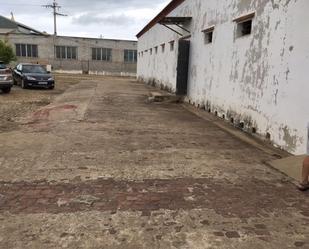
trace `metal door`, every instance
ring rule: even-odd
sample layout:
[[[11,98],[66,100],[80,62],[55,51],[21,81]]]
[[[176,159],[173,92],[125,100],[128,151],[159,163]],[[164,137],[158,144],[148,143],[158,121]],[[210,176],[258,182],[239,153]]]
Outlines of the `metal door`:
[[[179,40],[178,53],[177,70],[176,89],[176,94],[179,95],[185,95],[187,94],[188,74],[189,66],[190,46],[190,41],[188,40]]]

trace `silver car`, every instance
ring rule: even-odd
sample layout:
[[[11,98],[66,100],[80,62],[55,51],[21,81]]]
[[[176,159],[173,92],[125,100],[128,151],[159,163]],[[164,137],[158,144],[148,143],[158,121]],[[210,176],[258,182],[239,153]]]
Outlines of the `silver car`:
[[[0,63],[0,91],[1,89],[3,93],[8,93],[10,92],[13,85],[12,73],[11,69],[9,69],[1,60]]]

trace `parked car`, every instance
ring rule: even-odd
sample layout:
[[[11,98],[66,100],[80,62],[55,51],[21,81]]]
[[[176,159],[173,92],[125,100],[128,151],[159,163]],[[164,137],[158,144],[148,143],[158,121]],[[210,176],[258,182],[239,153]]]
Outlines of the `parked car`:
[[[13,80],[14,84],[19,85],[24,89],[26,88],[33,87],[41,87],[50,89],[54,89],[55,85],[55,81],[50,72],[45,69],[42,65],[36,64],[20,63],[14,68],[13,73]]]
[[[3,93],[8,93],[10,92],[13,85],[12,77],[12,73],[11,69],[7,67],[4,63],[5,62],[0,61],[0,91],[1,89]]]

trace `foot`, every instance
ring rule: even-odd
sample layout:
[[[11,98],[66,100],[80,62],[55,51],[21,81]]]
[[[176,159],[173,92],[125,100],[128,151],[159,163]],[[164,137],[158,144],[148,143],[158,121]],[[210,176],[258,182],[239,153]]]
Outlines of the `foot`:
[[[297,188],[299,188],[297,189],[301,191],[305,191],[309,190],[309,183],[300,183]]]

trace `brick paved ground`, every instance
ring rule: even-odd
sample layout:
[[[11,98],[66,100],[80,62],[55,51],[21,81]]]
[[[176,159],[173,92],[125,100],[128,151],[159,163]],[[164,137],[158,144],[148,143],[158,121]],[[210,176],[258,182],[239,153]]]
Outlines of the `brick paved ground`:
[[[307,193],[299,193],[288,179],[276,171],[268,167],[263,162],[277,158],[276,151],[258,149],[221,129],[213,122],[214,118],[210,116],[204,120],[187,111],[180,104],[166,103],[148,103],[146,99],[150,88],[128,79],[112,78],[95,78],[77,84],[58,97],[49,105],[29,115],[17,120],[18,126],[0,134],[0,235],[0,248],[167,248],[277,248],[309,248],[309,202]]]

